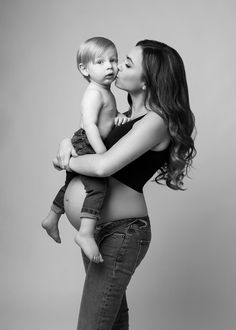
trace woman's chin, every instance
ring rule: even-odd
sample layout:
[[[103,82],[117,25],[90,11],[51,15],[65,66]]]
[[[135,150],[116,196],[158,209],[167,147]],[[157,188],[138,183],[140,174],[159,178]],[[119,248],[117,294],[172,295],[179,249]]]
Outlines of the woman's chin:
[[[120,88],[118,78],[116,78],[115,82],[115,86],[118,88]]]
[[[84,199],[86,195],[84,187],[80,179],[79,175],[73,179],[70,183],[66,190],[65,194],[64,201],[65,212],[68,219],[73,226],[78,230],[79,230],[80,224],[80,214]]]

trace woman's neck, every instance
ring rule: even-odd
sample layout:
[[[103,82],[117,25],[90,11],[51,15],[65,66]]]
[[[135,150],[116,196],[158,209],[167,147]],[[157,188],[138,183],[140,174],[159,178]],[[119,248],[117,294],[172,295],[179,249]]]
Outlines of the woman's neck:
[[[133,119],[137,117],[139,117],[147,113],[148,111],[145,106],[144,103],[144,95],[142,94],[141,94],[134,96],[135,95],[130,95],[132,100],[131,113],[131,119]]]

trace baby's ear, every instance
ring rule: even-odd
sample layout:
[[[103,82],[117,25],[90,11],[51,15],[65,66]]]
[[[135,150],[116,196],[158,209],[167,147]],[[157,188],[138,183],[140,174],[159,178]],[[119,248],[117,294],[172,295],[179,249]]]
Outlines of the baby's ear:
[[[79,64],[79,69],[83,76],[88,77],[89,75],[89,73],[86,66],[82,63]]]

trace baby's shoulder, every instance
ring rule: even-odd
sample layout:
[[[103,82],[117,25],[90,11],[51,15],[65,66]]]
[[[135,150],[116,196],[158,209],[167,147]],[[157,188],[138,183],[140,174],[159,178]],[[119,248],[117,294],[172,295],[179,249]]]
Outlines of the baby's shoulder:
[[[100,90],[93,88],[87,88],[82,97],[82,102],[81,100],[82,105],[85,104],[85,105],[89,103],[95,103],[99,104],[103,103],[103,96]]]
[[[84,93],[83,97],[89,97],[87,96],[92,97],[98,98],[100,97],[101,99],[102,95],[102,91],[101,90],[94,87],[92,87],[88,86]]]

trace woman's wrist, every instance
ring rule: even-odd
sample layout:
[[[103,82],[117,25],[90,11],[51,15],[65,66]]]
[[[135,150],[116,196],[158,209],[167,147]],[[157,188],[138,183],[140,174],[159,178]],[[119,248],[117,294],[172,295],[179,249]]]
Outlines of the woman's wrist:
[[[69,162],[66,170],[70,172],[73,172],[73,168],[72,170],[71,165],[73,167],[72,163],[74,158],[72,156],[69,160]]]

